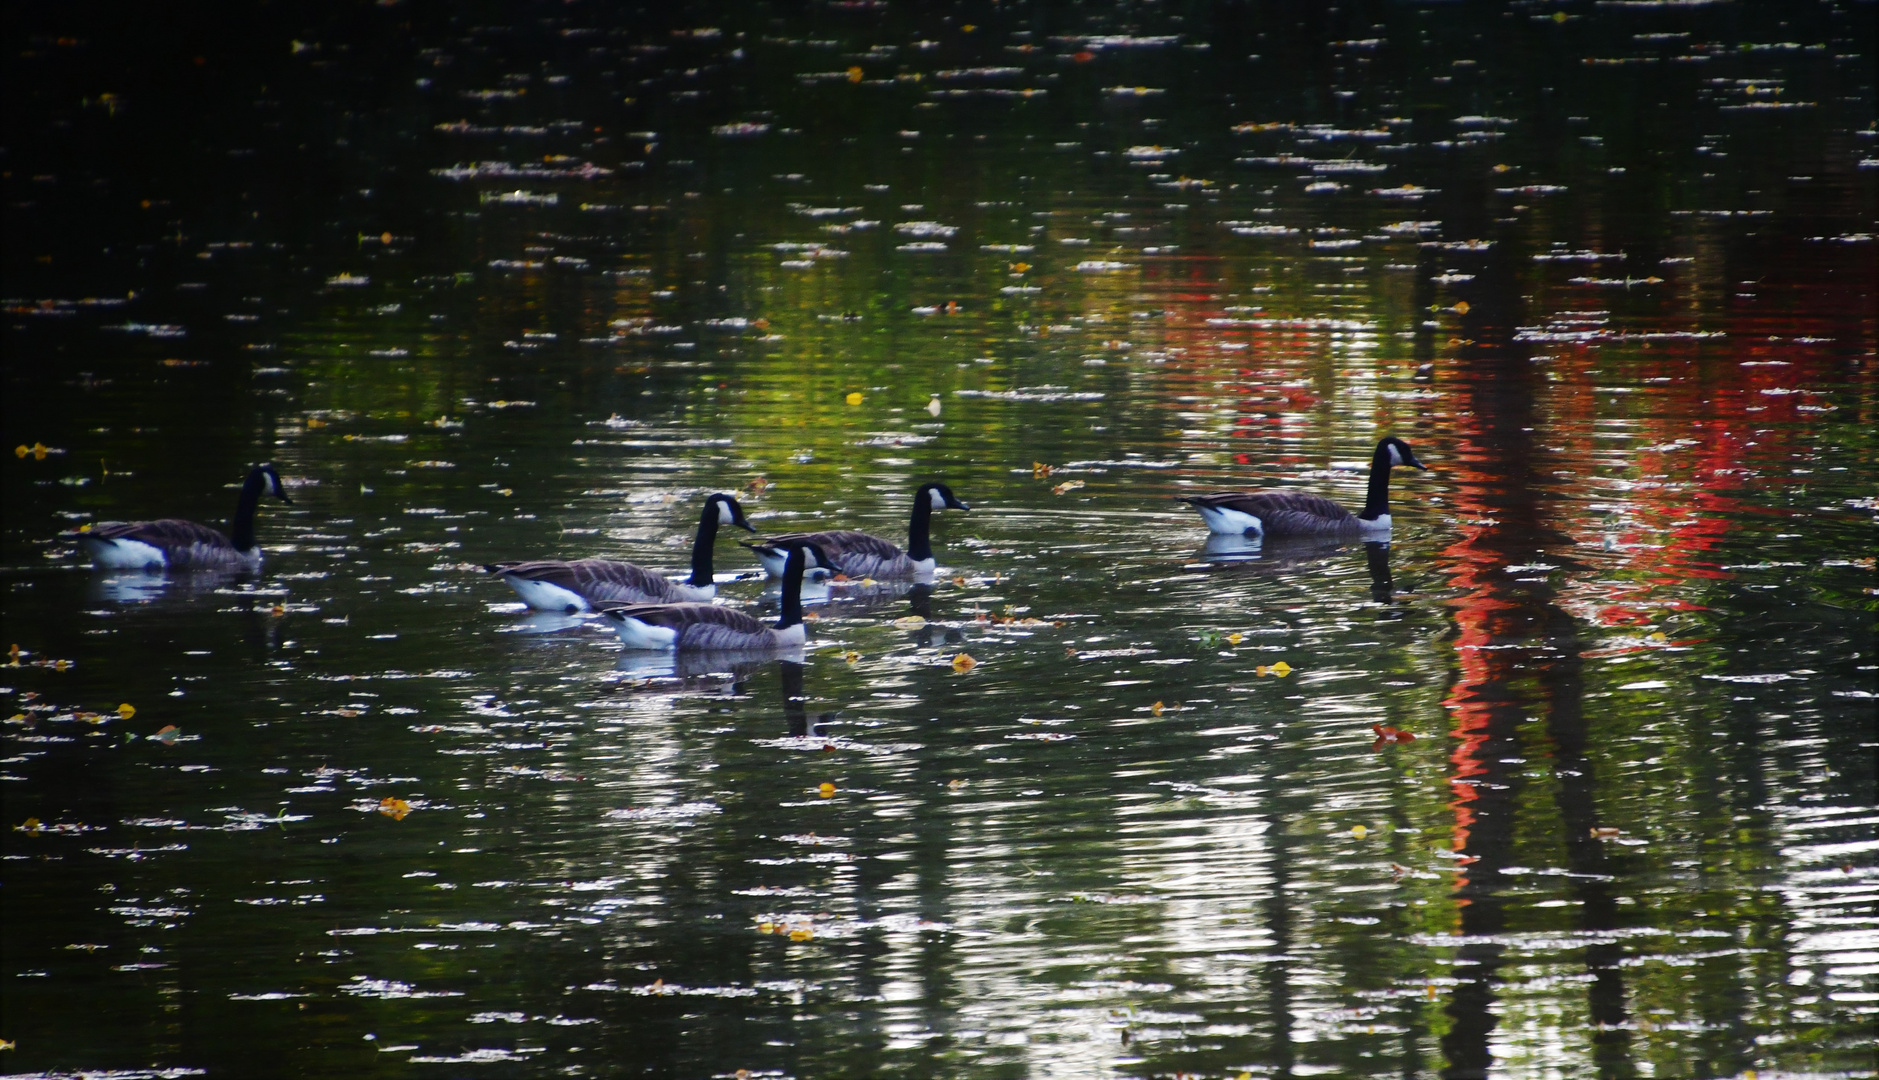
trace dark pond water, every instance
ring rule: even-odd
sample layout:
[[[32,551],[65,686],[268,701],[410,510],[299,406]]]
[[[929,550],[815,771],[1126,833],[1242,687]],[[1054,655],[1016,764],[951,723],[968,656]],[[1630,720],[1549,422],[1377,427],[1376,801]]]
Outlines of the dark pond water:
[[[825,3],[616,9],[589,3],[263,7],[244,15],[18,5],[7,14],[5,446],[4,607],[4,951],[1,1071],[37,1076],[1872,1076],[1879,993],[1879,811],[1874,792],[1874,5],[1833,0],[1811,6],[1640,2],[1301,6]],[[527,615],[480,562],[603,554],[681,570],[702,495],[737,491],[761,528],[902,528],[914,486],[945,478],[974,509],[939,517],[934,588],[834,587],[797,662],[632,656],[596,621]],[[1173,497],[1227,486],[1294,487],[1361,503],[1368,450],[1387,432],[1409,440],[1431,471],[1396,477],[1392,542],[1221,548]],[[209,580],[95,572],[59,534],[88,522],[173,515],[220,523],[249,464],[277,462],[295,502],[262,507],[260,575]],[[745,551],[720,543],[717,570],[728,603],[775,608]]]

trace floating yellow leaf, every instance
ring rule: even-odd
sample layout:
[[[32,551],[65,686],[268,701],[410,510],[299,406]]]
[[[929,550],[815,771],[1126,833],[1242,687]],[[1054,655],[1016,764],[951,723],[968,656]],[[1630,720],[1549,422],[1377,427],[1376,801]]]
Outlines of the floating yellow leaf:
[[[22,444],[15,447],[15,452],[17,458],[24,459],[31,451],[28,446]]]
[[[837,790],[835,785],[830,782],[824,782],[819,786],[818,791],[819,795],[824,798],[830,798],[834,796]]]
[[[306,421],[306,428],[311,429],[321,428],[328,426],[326,421],[310,417]]]
[[[1292,669],[1285,661],[1281,660],[1270,666],[1271,673],[1279,677],[1284,677],[1290,673]]]
[[[858,83],[862,80],[864,73],[862,68],[858,66],[852,66],[847,69],[847,78],[852,83]]]
[[[952,665],[955,671],[963,673],[969,671],[978,665],[978,662],[967,653],[961,652],[953,658]]]
[[[760,933],[771,934],[777,930],[777,925],[767,920],[759,923],[757,928]]]
[[[1033,267],[1029,264],[1021,261],[1016,263],[1011,264],[1010,268],[1013,273],[1019,274],[1023,274]]]
[[[927,620],[923,617],[916,614],[895,619],[893,625],[897,628],[909,630],[922,628],[927,625]]]
[[[949,789],[955,791],[962,790],[967,784],[966,780],[956,778],[949,781],[947,785]]]
[[[1649,634],[1646,640],[1656,643],[1663,643],[1667,641],[1666,635],[1662,631]]]
[[[1230,645],[1238,645],[1243,639],[1243,635],[1238,632],[1234,632],[1227,635],[1226,640]]]
[[[806,928],[792,929],[789,934],[790,940],[795,941],[805,941],[812,940],[814,935],[812,930]]]
[[[128,720],[136,714],[136,708],[128,703],[122,703],[117,707],[116,711],[122,719]]]
[[[1162,701],[1157,700],[1150,708],[1151,713],[1157,716],[1161,715],[1164,710],[1164,705]]]
[[[275,616],[283,616],[286,612],[284,605],[278,604],[274,604],[271,610],[271,614]]]
[[[851,406],[855,406],[861,404],[863,400],[863,394],[858,391],[847,394],[845,399],[846,403]]]
[[[1053,466],[1042,462],[1034,461],[1033,468],[1034,478],[1044,478],[1049,476],[1053,471]]]
[[[388,796],[380,800],[377,808],[380,813],[395,820],[401,820],[409,814],[413,809],[410,803],[397,797]]]
[[[1601,839],[1610,839],[1615,838],[1621,835],[1621,830],[1614,827],[1593,827],[1589,829],[1589,835],[1594,838]]]
[[[844,653],[843,658],[847,663],[852,664],[858,662],[861,658],[861,654],[852,650]]]
[[[28,817],[21,825],[16,827],[16,831],[20,831],[28,833],[36,833],[44,830],[41,820],[35,817]]]
[[[1353,837],[1360,840],[1364,839],[1368,833],[1367,827],[1361,824],[1352,827],[1350,831]]]
[[[1086,487],[1086,482],[1081,480],[1072,480],[1057,485],[1053,487],[1053,493],[1057,495],[1062,495],[1074,490],[1080,489]]]

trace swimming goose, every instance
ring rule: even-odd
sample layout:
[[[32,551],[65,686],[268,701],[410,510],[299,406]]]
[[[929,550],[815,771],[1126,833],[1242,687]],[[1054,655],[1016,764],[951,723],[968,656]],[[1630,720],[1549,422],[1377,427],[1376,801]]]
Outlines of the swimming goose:
[[[539,610],[571,613],[591,610],[591,601],[606,600],[630,603],[671,603],[712,600],[715,596],[713,549],[719,525],[732,525],[756,532],[736,498],[719,492],[705,499],[693,547],[691,576],[684,582],[676,582],[633,563],[593,558],[573,561],[503,562],[485,565],[486,571],[506,581],[529,607]]]
[[[741,544],[752,549],[772,577],[782,574],[786,547],[808,542],[817,546],[829,568],[852,579],[918,579],[932,576],[936,562],[930,542],[930,521],[933,510],[950,509],[970,511],[944,483],[931,482],[921,485],[914,497],[909,532],[909,545],[905,551],[885,539],[861,532],[849,530],[786,534]]]
[[[1426,470],[1403,440],[1392,436],[1380,440],[1373,454],[1366,501],[1361,514],[1353,515],[1325,497],[1295,491],[1223,492],[1180,498],[1198,511],[1212,532],[1223,534],[1245,534],[1265,536],[1304,535],[1350,535],[1387,533],[1391,525],[1387,502],[1390,467],[1400,465]]]
[[[131,522],[101,522],[81,528],[75,537],[97,567],[108,569],[232,570],[257,570],[264,556],[256,541],[254,522],[259,499],[268,486],[284,502],[292,504],[273,465],[261,463],[250,471],[242,486],[228,534],[194,522],[177,519]]]
[[[611,623],[627,649],[668,651],[677,650],[751,650],[795,647],[805,643],[801,592],[804,570],[813,566],[826,567],[826,561],[812,544],[803,543],[787,547],[780,617],[773,628],[747,613],[711,603],[637,604],[596,601],[592,607]]]

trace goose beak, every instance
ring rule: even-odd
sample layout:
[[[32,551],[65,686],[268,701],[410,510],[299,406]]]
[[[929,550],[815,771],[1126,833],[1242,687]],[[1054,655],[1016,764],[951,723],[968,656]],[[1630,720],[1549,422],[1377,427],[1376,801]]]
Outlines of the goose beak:
[[[955,499],[950,504],[952,508],[968,512],[971,510],[970,506],[962,501]]]
[[[735,524],[740,527],[753,534],[758,532],[757,527],[746,519],[739,519]]]

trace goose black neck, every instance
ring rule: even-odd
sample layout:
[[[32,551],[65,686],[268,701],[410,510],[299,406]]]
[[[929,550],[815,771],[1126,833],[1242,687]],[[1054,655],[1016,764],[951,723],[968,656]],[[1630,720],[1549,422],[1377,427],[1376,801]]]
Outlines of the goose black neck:
[[[693,547],[691,565],[692,569],[688,584],[695,587],[704,587],[712,585],[714,581],[713,553],[720,519],[719,503],[712,501],[707,501],[702,512]]]
[[[918,561],[934,558],[930,542],[930,526],[932,510],[930,493],[923,489],[916,496],[910,522],[908,552],[911,559]]]
[[[784,630],[803,622],[801,595],[806,558],[804,550],[798,547],[789,549],[786,558],[782,587],[782,597],[780,613],[775,629]]]
[[[251,471],[243,484],[235,513],[230,523],[229,537],[234,548],[239,551],[248,551],[256,546],[256,537],[254,525],[259,499],[266,487],[266,474],[258,468]]]
[[[1392,465],[1388,447],[1380,445],[1374,456],[1369,477],[1366,501],[1360,517],[1366,520],[1374,520],[1388,514],[1388,484]]]

